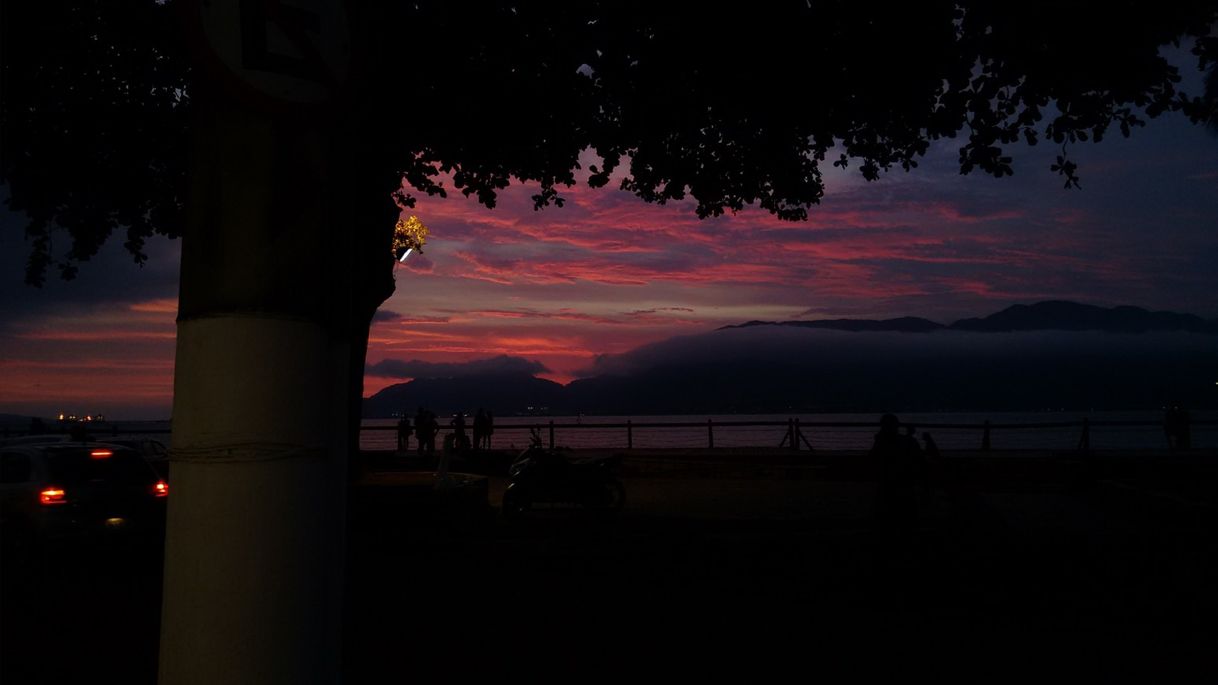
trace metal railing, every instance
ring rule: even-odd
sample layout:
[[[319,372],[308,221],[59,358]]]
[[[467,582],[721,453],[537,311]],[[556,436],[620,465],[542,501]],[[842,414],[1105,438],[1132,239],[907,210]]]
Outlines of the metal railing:
[[[809,421],[794,417],[783,420],[731,420],[663,421],[571,422],[511,420],[496,423],[491,446],[498,449],[524,448],[535,434],[549,447],[620,449],[655,448],[716,449],[729,448],[779,448],[793,450],[855,451],[868,449],[879,424],[874,421]],[[948,422],[922,422],[911,424],[919,436],[924,432],[931,433],[940,449],[980,451],[1043,450],[1164,450],[1170,447],[1162,422],[1082,419],[1069,421],[952,423]],[[170,428],[114,424],[86,426],[91,439],[130,437],[164,439],[170,432]],[[365,425],[361,427],[361,448],[372,450],[395,450],[397,426],[391,425]],[[1218,420],[1191,420],[1191,447],[1218,449]],[[0,438],[19,437],[27,432],[9,427],[0,430]],[[436,439],[438,447],[453,429],[442,425]],[[52,426],[46,432],[68,434],[67,426]],[[409,439],[409,448],[417,447],[417,434]],[[467,424],[466,433],[472,440],[472,431]]]
[[[784,421],[736,421],[722,420],[653,422],[631,420],[601,423],[544,421],[495,425],[491,445],[497,448],[526,446],[534,434],[548,447],[631,449],[640,448],[680,448],[701,449],[760,447],[806,450],[867,450],[878,428],[878,422],[807,421],[792,417]],[[1012,450],[1169,449],[1162,422],[1084,420],[1016,423],[989,422],[973,423],[926,422],[911,424],[918,435],[929,431],[942,450]],[[1218,447],[1218,420],[1195,420],[1190,423],[1192,447]],[[361,431],[384,437],[361,440],[370,448],[395,449],[397,426],[364,426]],[[439,446],[452,427],[442,425],[436,439]],[[417,435],[410,437],[409,445],[415,448]],[[468,425],[465,434],[473,437]]]

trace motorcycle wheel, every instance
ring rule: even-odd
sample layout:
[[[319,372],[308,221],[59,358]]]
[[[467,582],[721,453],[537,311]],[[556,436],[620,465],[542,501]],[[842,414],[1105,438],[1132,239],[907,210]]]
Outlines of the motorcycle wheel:
[[[504,494],[502,504],[502,514],[505,519],[514,519],[519,517],[529,509],[531,504],[528,498],[516,490],[508,489]]]

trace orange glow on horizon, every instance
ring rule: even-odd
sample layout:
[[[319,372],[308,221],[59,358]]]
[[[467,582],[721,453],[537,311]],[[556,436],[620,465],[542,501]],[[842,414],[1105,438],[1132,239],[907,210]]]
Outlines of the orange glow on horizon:
[[[175,298],[165,298],[134,303],[129,306],[130,311],[142,312],[172,314],[176,315],[178,308],[178,300]]]

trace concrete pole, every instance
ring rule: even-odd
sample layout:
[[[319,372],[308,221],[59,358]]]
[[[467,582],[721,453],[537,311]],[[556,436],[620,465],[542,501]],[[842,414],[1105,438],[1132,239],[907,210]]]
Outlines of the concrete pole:
[[[341,232],[334,229],[327,170],[328,140],[319,127],[251,110],[220,97],[197,99],[190,219],[183,243],[171,455],[173,494],[169,501],[159,681],[171,685],[214,683],[336,683],[339,678],[351,348],[349,323],[351,260],[344,252]]]
[[[389,196],[401,180],[377,133],[384,114],[352,97],[349,67],[367,44],[358,28],[374,23],[376,12],[334,0],[311,3],[274,3],[211,0],[179,3],[197,59],[191,93],[191,182],[183,240],[171,461],[173,486],[167,532],[160,665],[161,683],[335,683],[339,681],[346,496],[352,454],[357,454],[361,388],[369,323],[375,309],[393,292],[392,226],[399,213]]]

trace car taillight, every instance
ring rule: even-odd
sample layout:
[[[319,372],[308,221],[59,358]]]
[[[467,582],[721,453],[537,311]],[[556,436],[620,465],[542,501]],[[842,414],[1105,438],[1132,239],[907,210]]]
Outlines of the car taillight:
[[[40,503],[44,505],[59,505],[67,503],[66,494],[62,488],[54,487],[49,487],[42,490],[39,495]]]
[[[90,457],[93,459],[103,459],[111,457],[113,453],[111,450],[105,449],[96,449],[90,451]]]
[[[164,480],[160,480],[153,485],[153,493],[154,497],[167,497],[169,490],[168,484]]]

